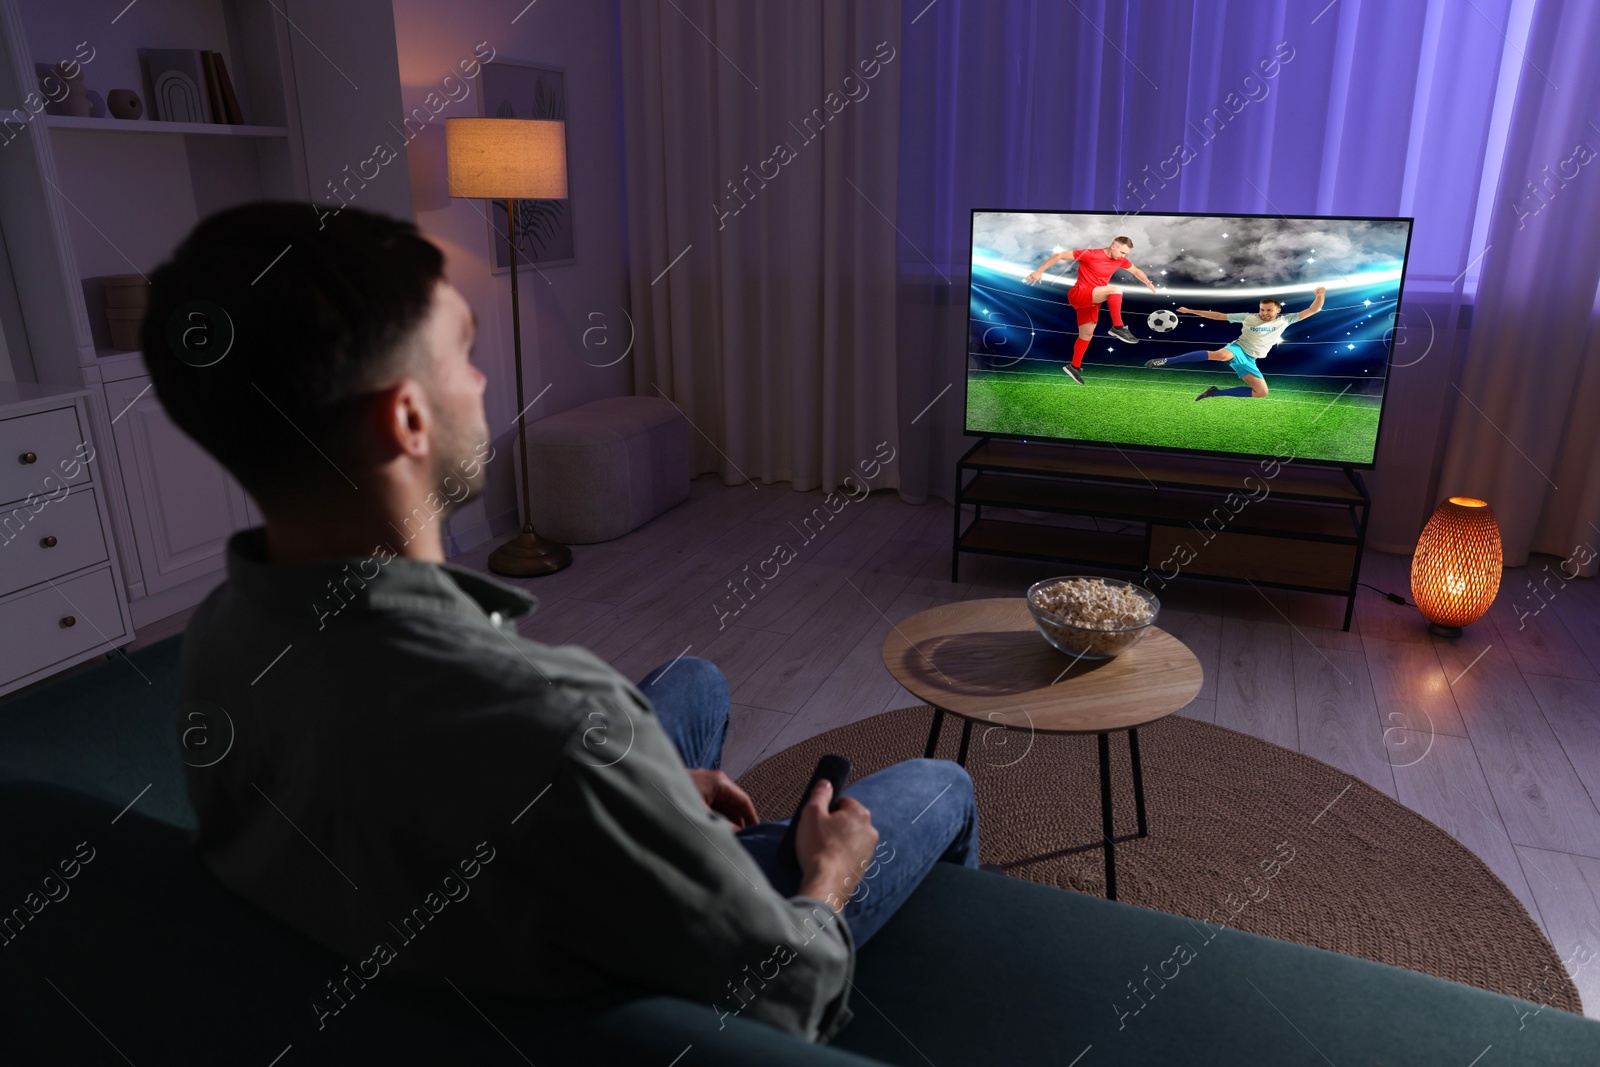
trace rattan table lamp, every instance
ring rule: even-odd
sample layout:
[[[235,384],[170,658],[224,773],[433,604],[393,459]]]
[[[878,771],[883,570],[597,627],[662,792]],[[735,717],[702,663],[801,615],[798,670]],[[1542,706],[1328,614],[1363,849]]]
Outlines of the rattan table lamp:
[[[1493,603],[1499,588],[1503,560],[1501,539],[1494,513],[1486,501],[1464,496],[1453,496],[1440,503],[1423,530],[1413,558],[1411,584],[1413,598],[1422,615],[1430,621],[1429,631],[1442,636],[1459,637],[1463,627],[1482,617]]]

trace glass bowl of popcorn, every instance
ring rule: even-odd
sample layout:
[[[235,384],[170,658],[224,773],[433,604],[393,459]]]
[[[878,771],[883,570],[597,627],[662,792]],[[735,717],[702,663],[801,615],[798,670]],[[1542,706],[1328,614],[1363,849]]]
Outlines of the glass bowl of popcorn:
[[[1027,604],[1040,633],[1055,649],[1085,660],[1109,660],[1133,647],[1155,622],[1161,608],[1157,597],[1141,586],[1126,581],[1088,576],[1067,576],[1045,579],[1028,588]]]

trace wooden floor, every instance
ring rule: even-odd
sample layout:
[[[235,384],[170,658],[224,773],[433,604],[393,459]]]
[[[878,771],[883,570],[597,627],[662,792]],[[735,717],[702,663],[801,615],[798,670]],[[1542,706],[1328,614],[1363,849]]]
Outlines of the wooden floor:
[[[1561,580],[1555,559],[1539,558],[1527,568],[1506,572],[1495,609],[1457,640],[1430,637],[1416,612],[1363,589],[1350,633],[1341,631],[1343,599],[1199,581],[1175,583],[1162,591],[1162,625],[1189,645],[1205,666],[1206,684],[1184,714],[1264,738],[1338,766],[1426,816],[1470,848],[1511,888],[1569,963],[1590,1015],[1600,1017],[1600,958],[1580,964],[1600,943],[1600,582]],[[918,701],[889,678],[878,651],[890,624],[934,605],[987,596],[1017,596],[1033,581],[1061,571],[1060,565],[967,556],[959,585],[948,581],[953,514],[948,503],[909,506],[887,491],[828,510],[820,493],[795,493],[782,486],[728,488],[709,475],[696,481],[689,501],[630,535],[601,545],[575,547],[571,569],[524,583],[542,602],[521,630],[534,641],[583,644],[635,679],[685,653],[713,660],[728,676],[734,707],[724,767],[736,776],[769,754],[830,728]],[[1368,553],[1362,579],[1409,597],[1408,558]],[[487,544],[452,561],[484,570]]]

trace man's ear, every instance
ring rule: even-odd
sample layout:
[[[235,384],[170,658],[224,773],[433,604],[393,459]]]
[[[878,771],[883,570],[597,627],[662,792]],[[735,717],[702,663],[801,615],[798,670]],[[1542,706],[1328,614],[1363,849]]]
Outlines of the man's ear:
[[[425,392],[415,379],[405,377],[374,395],[370,414],[374,424],[375,438],[380,451],[379,461],[384,462],[400,454],[420,457],[428,454],[430,447],[428,439],[433,420]]]

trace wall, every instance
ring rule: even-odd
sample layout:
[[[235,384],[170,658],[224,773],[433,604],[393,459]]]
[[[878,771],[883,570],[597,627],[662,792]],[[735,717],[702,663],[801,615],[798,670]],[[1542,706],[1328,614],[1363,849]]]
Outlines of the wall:
[[[333,5],[320,0],[287,0],[293,31],[288,38],[295,69],[295,90],[304,151],[304,167],[310,199],[329,212],[337,212],[343,204],[404,218],[411,215],[412,192],[401,160],[381,161],[403,150],[392,128],[402,110],[397,81],[396,49],[388,0],[341,0]],[[272,32],[271,10],[257,7],[243,33]],[[257,105],[258,121],[276,121],[268,108]],[[386,154],[374,151],[380,142],[391,147]],[[266,103],[271,103],[271,93],[256,94]]]
[[[536,0],[525,8],[495,0],[460,0],[447,6],[416,0],[394,0],[394,18],[404,110],[409,116],[432,93],[461,95],[459,89],[441,90],[441,83],[482,45],[484,54],[563,69],[566,76],[570,206],[577,246],[576,263],[519,270],[524,385],[528,401],[548,389],[528,413],[529,422],[594,400],[631,393],[629,361],[620,358],[629,337],[624,233],[616,4],[599,0]],[[509,276],[490,274],[488,205],[478,200],[451,199],[446,191],[443,123],[449,117],[477,117],[481,108],[475,80],[470,95],[444,106],[406,148],[416,222],[446,253],[448,277],[478,312],[480,331],[475,360],[489,377],[486,407],[497,456],[485,494],[452,516],[446,552],[459,552],[516,528],[515,401]]]

